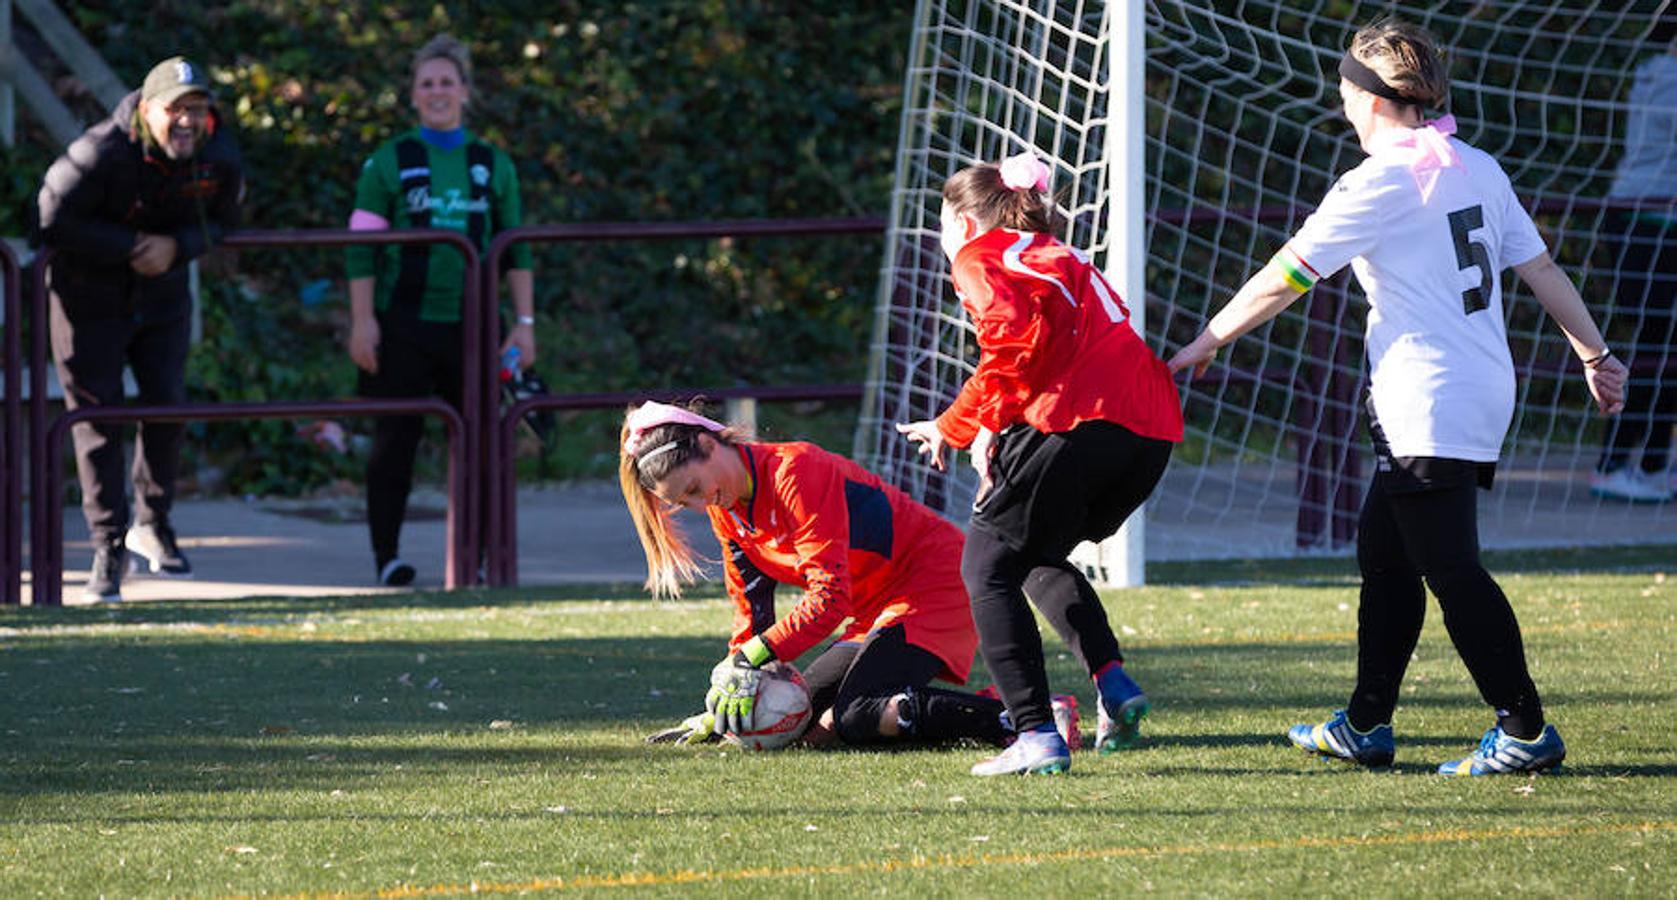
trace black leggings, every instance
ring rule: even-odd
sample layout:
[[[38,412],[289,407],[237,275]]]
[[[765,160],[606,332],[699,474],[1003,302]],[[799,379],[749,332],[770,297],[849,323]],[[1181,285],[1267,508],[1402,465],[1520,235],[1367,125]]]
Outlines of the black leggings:
[[[1169,442],[1142,437],[1110,422],[1088,422],[1067,433],[1045,434],[1020,425],[1001,434],[991,469],[996,485],[975,512],[962,555],[962,576],[970,596],[983,659],[996,683],[1020,733],[1054,721],[1041,637],[1029,604],[1039,608],[1090,675],[1123,656],[1098,596],[1083,574],[1065,558],[1079,540],[1099,540],[1113,533],[1150,495],[1166,468],[1172,447]]]
[[[975,531],[969,535],[963,557],[963,576],[988,583],[982,603],[974,592],[974,616],[979,625],[982,655],[1006,702],[1018,730],[1024,732],[1053,720],[1043,645],[1030,605],[1037,607],[1090,676],[1110,662],[1123,660],[1118,641],[1096,592],[1083,574],[1067,561],[1033,563],[987,532]]]
[[[378,353],[379,369],[377,375],[362,375],[360,391],[364,396],[385,398],[442,396],[458,410],[461,406],[463,371],[459,323],[420,322],[412,308],[393,309],[380,313],[381,338]],[[370,541],[378,570],[399,554],[399,540],[412,486],[417,449],[424,430],[424,419],[419,416],[384,416],[375,420],[373,439],[366,470],[368,520]]]
[[[837,642],[815,659],[804,672],[816,716],[831,707],[836,733],[846,744],[863,745],[902,741],[930,744],[966,738],[999,745],[1008,734],[1001,724],[1002,703],[987,697],[927,686],[946,666],[935,654],[907,642],[904,628],[899,624],[873,632],[862,642]],[[905,695],[897,713],[908,729],[891,738],[880,733],[880,723],[889,702],[898,695]]]
[[[1479,561],[1475,485],[1464,481],[1451,486],[1424,490],[1390,490],[1399,475],[1377,473],[1361,511],[1358,535],[1358,562],[1362,577],[1358,635],[1357,685],[1347,708],[1352,725],[1360,730],[1391,721],[1401,682],[1423,626],[1427,586],[1437,596],[1448,634],[1486,702],[1496,709],[1506,731],[1520,737],[1534,737],[1545,723],[1540,699],[1528,671],[1518,621],[1505,595]]]

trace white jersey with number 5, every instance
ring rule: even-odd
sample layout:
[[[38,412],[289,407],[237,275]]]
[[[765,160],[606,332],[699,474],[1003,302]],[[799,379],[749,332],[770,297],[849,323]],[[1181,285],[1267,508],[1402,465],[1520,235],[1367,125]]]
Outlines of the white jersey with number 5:
[[[1462,165],[1443,168],[1425,199],[1401,152],[1378,152],[1341,177],[1283,250],[1312,275],[1325,277],[1350,264],[1370,303],[1366,335],[1373,409],[1395,457],[1432,456],[1483,462],[1496,461],[1513,412],[1515,396],[1514,370],[1506,336],[1500,273],[1506,268],[1530,261],[1546,250],[1533,222],[1517,198],[1505,173],[1492,157],[1452,137]]]

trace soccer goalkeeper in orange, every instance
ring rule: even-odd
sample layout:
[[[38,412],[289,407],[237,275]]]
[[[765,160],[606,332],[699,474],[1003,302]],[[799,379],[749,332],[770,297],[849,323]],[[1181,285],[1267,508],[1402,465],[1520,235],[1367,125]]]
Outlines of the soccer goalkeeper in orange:
[[[838,630],[838,638],[803,671],[822,726],[809,739],[816,742],[830,732],[846,743],[931,742],[968,738],[998,745],[1012,737],[999,700],[929,685],[935,679],[965,683],[978,642],[959,570],[962,535],[954,526],[850,460],[807,443],[759,443],[744,440],[735,430],[681,407],[649,402],[629,412],[622,433],[619,480],[648,563],[648,587],[655,595],[673,596],[700,574],[694,555],[670,515],[677,506],[705,512],[722,548],[726,588],[737,609],[727,657],[713,670],[706,713],[654,738],[694,741],[719,733],[751,731],[759,669],[773,659],[794,660]],[[804,592],[790,612],[777,621],[773,602],[776,584],[789,584]]]

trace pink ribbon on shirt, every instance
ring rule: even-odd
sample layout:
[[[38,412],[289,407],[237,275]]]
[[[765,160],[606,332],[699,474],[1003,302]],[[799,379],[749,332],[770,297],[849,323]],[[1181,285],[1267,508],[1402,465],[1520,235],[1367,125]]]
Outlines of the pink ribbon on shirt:
[[[1426,122],[1420,127],[1412,129],[1394,129],[1383,133],[1376,152],[1392,149],[1406,151],[1409,168],[1424,202],[1429,198],[1443,168],[1463,168],[1460,157],[1448,138],[1457,131],[1457,122],[1451,114]]]
[[[628,433],[623,445],[623,451],[630,456],[638,457],[642,449],[641,445],[646,433],[655,428],[669,424],[684,424],[697,426],[712,432],[723,432],[726,426],[682,407],[649,400],[630,413],[625,422]]]

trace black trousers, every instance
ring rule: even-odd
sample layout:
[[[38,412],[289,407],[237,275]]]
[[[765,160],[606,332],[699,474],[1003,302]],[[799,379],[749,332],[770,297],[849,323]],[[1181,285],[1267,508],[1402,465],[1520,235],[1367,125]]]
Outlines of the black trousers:
[[[380,332],[377,375],[361,374],[360,392],[367,397],[392,398],[442,396],[458,409],[462,406],[463,372],[460,324],[419,321],[415,309],[394,307],[379,314]],[[380,568],[399,555],[400,535],[411,491],[417,450],[425,425],[423,416],[384,416],[375,420],[373,440],[366,470],[366,484],[369,534],[376,567]]]
[[[190,309],[184,304],[162,318],[139,314],[109,316],[67,315],[63,299],[54,291],[49,295],[51,348],[67,409],[124,403],[122,372],[125,364],[132,370],[141,405],[185,403],[184,371],[190,340]],[[123,539],[130,523],[122,424],[79,423],[71,428],[84,514],[94,546],[113,546]],[[167,523],[174,499],[183,424],[139,422],[132,467],[136,523],[143,525]]]
[[[1610,422],[1598,469],[1606,473],[1624,467],[1636,451],[1641,451],[1641,468],[1647,472],[1662,472],[1669,463],[1673,426],[1677,424],[1677,364],[1671,359],[1677,336],[1677,227],[1637,220],[1626,212],[1614,212],[1606,223],[1606,241],[1613,263],[1616,282],[1614,318],[1629,318],[1634,324],[1627,343],[1616,350],[1627,366],[1633,366],[1623,411]]]
[[[902,625],[893,625],[869,634],[865,641],[835,643],[814,660],[804,672],[816,716],[831,707],[838,736],[847,744],[864,745],[893,742],[937,743],[966,738],[997,744],[1008,734],[1001,724],[1002,703],[987,697],[929,686],[945,667],[941,659],[929,651],[908,643]],[[906,694],[898,715],[910,723],[908,734],[889,738],[881,734],[878,725],[891,698]]]
[[[1360,730],[1391,721],[1404,673],[1423,626],[1427,586],[1437,596],[1448,633],[1485,701],[1495,708],[1506,729],[1520,738],[1534,736],[1543,726],[1542,704],[1527,668],[1519,626],[1507,598],[1480,562],[1473,463],[1430,459],[1434,463],[1457,463],[1457,473],[1418,481],[1411,472],[1393,469],[1382,459],[1383,470],[1377,473],[1366,497],[1359,523],[1357,556],[1362,579],[1358,624],[1357,684],[1347,708],[1351,723]],[[1449,467],[1434,466],[1432,474],[1448,473]]]
[[[1070,432],[1047,434],[1019,425],[1000,434],[990,471],[995,486],[976,506],[962,556],[962,575],[971,599],[982,658],[997,684],[1016,728],[1021,732],[1052,722],[1051,698],[1041,638],[1029,604],[1037,606],[1090,674],[1123,656],[1097,593],[1067,557],[1080,540],[1100,540],[1112,534],[1150,495],[1165,471],[1172,448],[1170,442],[1142,437],[1112,422],[1086,422]]]

